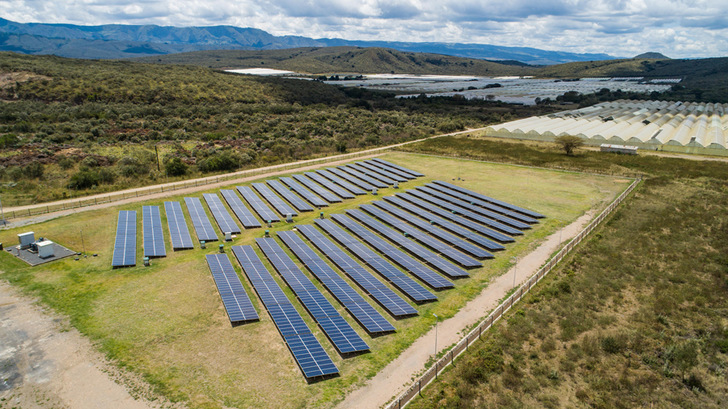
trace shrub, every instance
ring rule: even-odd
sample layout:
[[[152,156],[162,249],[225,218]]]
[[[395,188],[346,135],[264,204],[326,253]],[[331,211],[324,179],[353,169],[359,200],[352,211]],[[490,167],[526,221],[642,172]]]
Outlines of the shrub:
[[[1,135],[0,138],[0,148],[11,148],[16,146],[19,144],[20,140],[15,134],[9,133],[10,134]]]
[[[235,170],[240,166],[241,160],[240,155],[228,151],[224,151],[212,155],[198,162],[198,169],[202,172],[229,171]]]
[[[574,150],[578,148],[583,145],[583,140],[577,136],[573,135],[561,135],[554,139],[555,143],[561,147],[565,152],[567,156],[573,156]]]
[[[165,163],[165,170],[168,176],[177,176],[186,175],[188,167],[181,159],[177,157],[173,157]]]
[[[68,186],[68,188],[76,190],[81,190],[90,188],[99,184],[100,180],[99,175],[95,172],[88,170],[82,170],[71,176]]]
[[[67,170],[73,168],[75,164],[74,160],[68,157],[63,156],[59,159],[57,163],[62,169]]]
[[[37,179],[42,177],[44,172],[44,167],[41,163],[37,162],[33,162],[24,167],[23,171],[25,176],[29,178],[33,178]]]

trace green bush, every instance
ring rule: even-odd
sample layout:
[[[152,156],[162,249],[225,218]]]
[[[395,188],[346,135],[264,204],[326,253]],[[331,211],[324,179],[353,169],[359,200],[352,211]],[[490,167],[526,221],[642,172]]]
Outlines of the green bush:
[[[173,157],[165,163],[165,170],[168,176],[181,176],[187,174],[188,167],[181,159],[177,157]]]
[[[100,181],[100,177],[96,172],[88,170],[82,170],[71,176],[68,186],[68,188],[76,190],[81,190],[90,188],[98,185]]]
[[[32,162],[23,168],[24,175],[28,178],[38,179],[42,177],[44,173],[44,167],[41,163],[37,162]]]
[[[198,162],[197,166],[200,171],[203,172],[229,171],[236,170],[241,165],[241,158],[239,154],[229,151],[224,151],[212,155]]]
[[[20,140],[15,134],[9,133],[10,134],[5,134],[0,136],[0,148],[11,148],[16,146],[19,144]]]

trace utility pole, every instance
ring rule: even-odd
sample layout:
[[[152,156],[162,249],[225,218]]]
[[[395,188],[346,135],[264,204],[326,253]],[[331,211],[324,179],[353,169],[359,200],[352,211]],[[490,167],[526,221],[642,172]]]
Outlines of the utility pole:
[[[160,162],[159,157],[158,148],[156,144],[155,145],[155,150],[157,161],[158,171],[161,172]]]
[[[517,257],[514,257],[510,260],[515,263],[514,266],[513,283],[513,287],[511,288],[515,288],[516,281],[517,265],[518,261]]]
[[[436,319],[435,328],[435,360],[437,356],[437,340],[438,336],[437,334],[439,318],[436,314],[433,313],[433,315]]]

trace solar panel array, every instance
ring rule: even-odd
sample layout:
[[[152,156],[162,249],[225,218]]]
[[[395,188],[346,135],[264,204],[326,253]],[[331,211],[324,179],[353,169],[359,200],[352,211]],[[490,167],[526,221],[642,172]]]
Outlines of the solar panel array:
[[[316,173],[320,175],[355,195],[363,195],[367,193],[366,191],[356,185],[352,184],[328,171],[329,170],[317,170]]]
[[[195,197],[185,197],[184,199],[191,217],[194,229],[195,229],[198,239],[202,241],[215,241],[219,239],[199,199]]]
[[[252,212],[248,209],[234,190],[226,190],[224,189],[220,191],[226,201],[236,216],[240,221],[245,229],[252,228],[258,228],[262,226],[260,222],[255,217]]]
[[[429,194],[434,197],[456,205],[475,213],[479,214],[518,230],[523,230],[531,228],[530,224],[522,222],[506,216],[472,204],[468,202],[446,194],[432,188],[431,188],[429,184],[421,187],[422,191]]]
[[[166,257],[166,252],[159,206],[142,206],[143,220],[143,239],[144,257]]]
[[[377,334],[394,332],[395,328],[354,289],[322,259],[294,232],[279,232],[279,236],[282,240],[304,264],[309,270],[331,293],[370,334]]]
[[[259,317],[247,293],[244,288],[227,255],[223,254],[207,254],[206,258],[208,266],[211,272],[231,324],[236,324],[245,322],[258,320]]]
[[[468,202],[472,205],[476,205],[491,211],[499,213],[512,219],[514,219],[527,224],[534,224],[539,223],[537,219],[525,215],[485,201],[468,196],[454,190],[438,184],[436,183],[431,183],[426,186],[428,187],[442,193]]]
[[[193,243],[189,231],[181,206],[179,202],[164,202],[172,245],[173,250],[189,249],[193,248]]]
[[[399,176],[404,178],[408,180],[416,179],[417,177],[410,173],[405,172],[391,167],[387,167],[387,166],[374,160],[369,160],[362,162],[369,165],[388,172]]]
[[[363,181],[372,186],[378,188],[387,188],[388,186],[387,184],[360,172],[353,167],[346,165],[337,167],[342,171],[358,179]]]
[[[468,277],[469,275],[465,270],[441,258],[439,255],[435,254],[418,244],[405,237],[401,234],[368,216],[358,210],[347,210],[346,213],[355,219],[393,242],[434,268],[450,277],[455,278]]]
[[[426,210],[428,206],[421,208],[416,207],[410,202],[402,199],[407,194],[397,194],[397,195],[383,198],[386,201],[396,205],[410,213],[410,217],[419,216],[433,224],[458,235],[490,251],[505,250],[504,246],[469,230],[454,223],[444,219]],[[415,197],[413,200],[417,200]]]
[[[357,162],[356,165],[374,174],[380,175],[394,181],[402,183],[408,181],[409,179],[392,172],[388,170],[383,169],[366,162]]]
[[[304,306],[319,325],[340,353],[344,354],[368,351],[369,347],[347,322],[277,243],[274,238],[257,238],[256,242],[270,262],[290,287]]]
[[[362,189],[367,192],[370,192],[376,187],[368,183],[355,177],[348,173],[338,168],[327,168],[326,171],[349,183],[354,185]]]
[[[242,232],[231,216],[218,196],[213,193],[205,193],[203,196],[211,211],[215,220],[223,233],[229,233],[238,234]]]
[[[329,220],[318,219],[314,223],[321,228],[335,240],[342,245],[372,269],[414,301],[419,303],[436,301],[437,297],[418,283],[395,267],[383,258]]]
[[[136,222],[136,211],[120,211],[118,217],[118,221],[113,255],[112,260],[112,267],[127,267],[136,265],[136,235],[137,231]]]
[[[442,241],[473,257],[480,259],[489,258],[493,258],[492,254],[479,247],[432,224],[412,214],[400,209],[389,203],[381,201],[371,203],[374,205],[405,222],[417,227],[417,228]],[[402,226],[402,231],[410,232],[413,228],[407,228],[406,225],[398,224],[398,226]]]
[[[409,304],[383,283],[375,278],[371,273],[364,268],[327,238],[319,231],[314,227],[309,225],[297,226],[300,232],[366,292],[391,314],[396,317],[403,317],[417,314],[417,310]]]
[[[294,193],[288,188],[282,184],[279,180],[267,180],[266,183],[276,192],[290,203],[297,211],[302,212],[313,211],[314,209],[299,196]]]
[[[275,210],[279,212],[282,216],[286,216],[290,214],[292,216],[296,216],[299,214],[285,202],[277,195],[266,185],[262,183],[253,183],[252,185],[255,190],[268,201]]]
[[[419,261],[411,257],[376,234],[344,215],[335,214],[331,216],[333,220],[345,227],[358,237],[397,264],[431,287],[438,290],[453,288],[454,284],[427,267]]]
[[[265,221],[276,222],[280,221],[280,218],[257,196],[250,187],[242,186],[237,186],[238,190],[246,201],[261,218]]]
[[[285,341],[306,378],[312,378],[337,374],[339,371],[301,316],[280,288],[255,252],[252,246],[233,246],[232,250],[261,300],[268,311],[272,319]]]
[[[454,262],[466,268],[475,268],[483,265],[477,260],[468,256],[440,241],[435,239],[428,234],[416,229],[404,222],[374,206],[370,205],[362,205],[361,209],[383,221],[391,226],[416,240],[432,250],[448,258]]]
[[[545,216],[539,213],[504,202],[457,186],[446,182],[440,181],[435,181],[434,183],[447,187],[453,190],[484,201],[489,202],[522,214],[535,218],[544,218]]]
[[[343,199],[351,199],[356,198],[354,194],[327,179],[318,173],[314,172],[305,172],[304,175],[309,178],[321,185]]]
[[[283,177],[279,179],[290,188],[301,196],[306,200],[315,206],[319,208],[328,206],[330,203],[323,199],[300,184],[293,179],[289,177]]]
[[[373,158],[372,161],[376,162],[383,166],[387,168],[395,169],[412,175],[413,176],[418,177],[422,177],[425,175],[424,174],[411,170],[381,159],[377,158]]]
[[[322,198],[330,203],[338,203],[343,202],[341,198],[330,191],[324,188],[305,176],[303,175],[293,175],[294,179],[315,193]]]
[[[354,169],[362,174],[367,176],[375,180],[379,181],[387,185],[393,185],[396,181],[392,179],[376,172],[374,172],[362,166],[357,163],[347,165],[350,169]]]

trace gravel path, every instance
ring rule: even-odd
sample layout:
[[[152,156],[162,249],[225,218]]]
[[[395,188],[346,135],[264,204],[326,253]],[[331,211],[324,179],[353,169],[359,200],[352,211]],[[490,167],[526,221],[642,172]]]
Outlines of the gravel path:
[[[594,217],[595,212],[590,211],[572,223],[548,237],[539,247],[519,260],[514,268],[496,278],[483,290],[479,296],[469,302],[454,317],[438,323],[437,336],[438,353],[459,341],[463,334],[463,330],[482,320],[492,310],[496,308],[499,303],[513,287],[514,273],[517,286],[537,272],[537,271],[562,244],[578,234]],[[361,387],[351,392],[337,408],[375,409],[383,406],[407,388],[415,375],[422,371],[426,362],[434,354],[435,330],[434,328],[415,342],[397,358]]]

